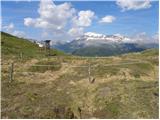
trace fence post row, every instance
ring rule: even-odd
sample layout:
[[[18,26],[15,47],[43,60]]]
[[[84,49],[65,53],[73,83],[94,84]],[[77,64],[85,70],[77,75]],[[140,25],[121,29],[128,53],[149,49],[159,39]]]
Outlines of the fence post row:
[[[13,77],[14,67],[14,63],[11,63],[11,65],[9,71],[9,82],[12,82],[13,81]]]

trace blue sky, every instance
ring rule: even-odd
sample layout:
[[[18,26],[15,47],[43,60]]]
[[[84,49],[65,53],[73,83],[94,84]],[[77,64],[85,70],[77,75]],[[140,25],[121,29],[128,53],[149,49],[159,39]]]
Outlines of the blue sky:
[[[24,36],[28,38],[39,39],[39,40],[44,39],[65,39],[63,40],[71,39],[87,32],[92,32],[109,35],[112,34],[117,34],[117,33],[128,36],[133,36],[140,33],[144,33],[150,36],[154,36],[158,31],[158,17],[159,5],[158,1],[154,1],[147,4],[149,5],[145,7],[143,6],[139,6],[133,3],[131,7],[126,9],[123,5],[123,1],[119,6],[116,1],[108,1],[94,2],[96,1],[88,2],[84,1],[74,2],[68,1],[69,5],[64,5],[64,7],[71,7],[65,11],[70,13],[72,8],[76,11],[63,18],[65,23],[57,23],[60,25],[53,28],[48,28],[45,26],[37,26],[36,22],[38,22],[37,18],[41,19],[49,23],[46,25],[56,25],[56,18],[53,18],[56,13],[52,14],[52,12],[50,13],[52,18],[44,19],[38,12],[39,6],[47,6],[51,2],[45,3],[40,3],[40,1],[28,2],[29,1],[24,2],[10,1],[2,1],[2,31],[8,32],[12,34]],[[64,4],[64,2],[54,2],[52,5],[58,6]],[[79,23],[74,23],[72,18],[80,19]],[[33,19],[29,22],[29,20],[26,20],[26,24],[24,24],[24,18],[29,18]],[[81,17],[77,15],[81,12],[79,11],[84,11]],[[106,21],[100,22],[106,16]],[[56,29],[60,26],[63,27],[61,30]],[[108,16],[113,16],[114,19],[108,18]],[[73,33],[76,35],[68,35],[68,33]],[[64,8],[60,8],[63,13]],[[83,17],[87,14],[88,18]],[[43,35],[47,33],[46,32],[50,35]],[[57,14],[62,14],[60,13],[57,11]],[[88,13],[85,11],[90,11]],[[83,24],[81,22],[84,20]],[[111,21],[107,21],[108,19]],[[70,29],[75,28],[72,30]]]

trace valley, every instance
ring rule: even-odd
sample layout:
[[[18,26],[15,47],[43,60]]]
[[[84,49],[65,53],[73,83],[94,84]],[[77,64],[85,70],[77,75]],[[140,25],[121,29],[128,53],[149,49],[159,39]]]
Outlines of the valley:
[[[69,42],[64,42],[60,41],[53,43],[52,47],[63,51],[74,55],[85,56],[90,56],[94,57],[99,56],[103,57],[104,56],[110,56],[124,54],[124,53],[139,52],[148,49],[154,48],[158,48],[159,46],[157,42],[150,42],[139,39],[131,38],[119,34],[109,35],[100,34],[96,33],[95,33],[90,32],[86,33],[80,37],[76,38],[76,39]]]

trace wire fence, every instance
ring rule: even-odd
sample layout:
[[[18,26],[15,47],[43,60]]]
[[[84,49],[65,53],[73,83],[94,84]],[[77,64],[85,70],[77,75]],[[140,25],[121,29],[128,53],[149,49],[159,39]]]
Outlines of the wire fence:
[[[120,63],[108,64],[99,64],[93,65],[92,63],[92,66],[89,62],[87,65],[73,65],[66,63],[61,63],[61,65],[66,67],[69,68],[86,68],[87,70],[89,82],[94,82],[91,79],[91,67],[92,69],[97,67],[100,66],[106,67],[113,66],[125,65],[129,65],[141,63],[150,63],[146,61],[133,61],[131,62]],[[28,71],[22,71],[24,70],[17,71],[16,66],[20,66],[18,65],[13,64],[15,63],[11,63],[9,64],[1,64],[2,68],[5,67],[8,69],[8,76],[9,82],[12,82],[14,79],[14,75],[17,74],[28,74],[26,73],[31,74],[43,74],[43,72],[30,71],[26,70]],[[27,65],[27,67],[52,67],[61,66],[59,65],[54,64],[49,64],[43,65],[45,64],[41,65],[43,64],[29,64],[31,65]],[[23,68],[23,64],[22,66],[19,67],[22,68]]]

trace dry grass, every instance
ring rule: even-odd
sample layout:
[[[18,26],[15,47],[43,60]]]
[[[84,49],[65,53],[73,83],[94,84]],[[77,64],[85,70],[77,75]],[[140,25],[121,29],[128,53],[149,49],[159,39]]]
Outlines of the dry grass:
[[[26,71],[26,73],[14,73],[14,81],[11,83],[8,82],[8,67],[2,67],[2,118],[158,118],[158,77],[157,61],[152,62],[150,58],[156,57],[152,55],[145,56],[147,63],[143,63],[128,65],[124,65],[120,63],[130,62],[139,60],[140,62],[142,59],[137,53],[134,60],[134,55],[130,56],[114,57],[110,57],[102,59],[82,58],[84,59],[68,57],[50,58],[35,59],[23,62],[19,62],[15,63],[15,71]],[[54,63],[55,64],[60,64],[61,68],[57,69],[48,68],[41,71],[41,68],[37,68],[34,72],[37,73],[29,73],[32,69],[29,65],[44,64],[48,64]],[[91,84],[88,80],[88,68],[86,67],[73,68],[70,66],[81,65],[88,65],[89,63],[92,65],[98,65],[91,69],[91,77],[95,79],[95,82]],[[112,64],[118,64],[120,65],[105,67],[101,65],[105,64]],[[81,115],[80,117],[79,107],[81,110]],[[9,61],[5,61],[6,63]]]

